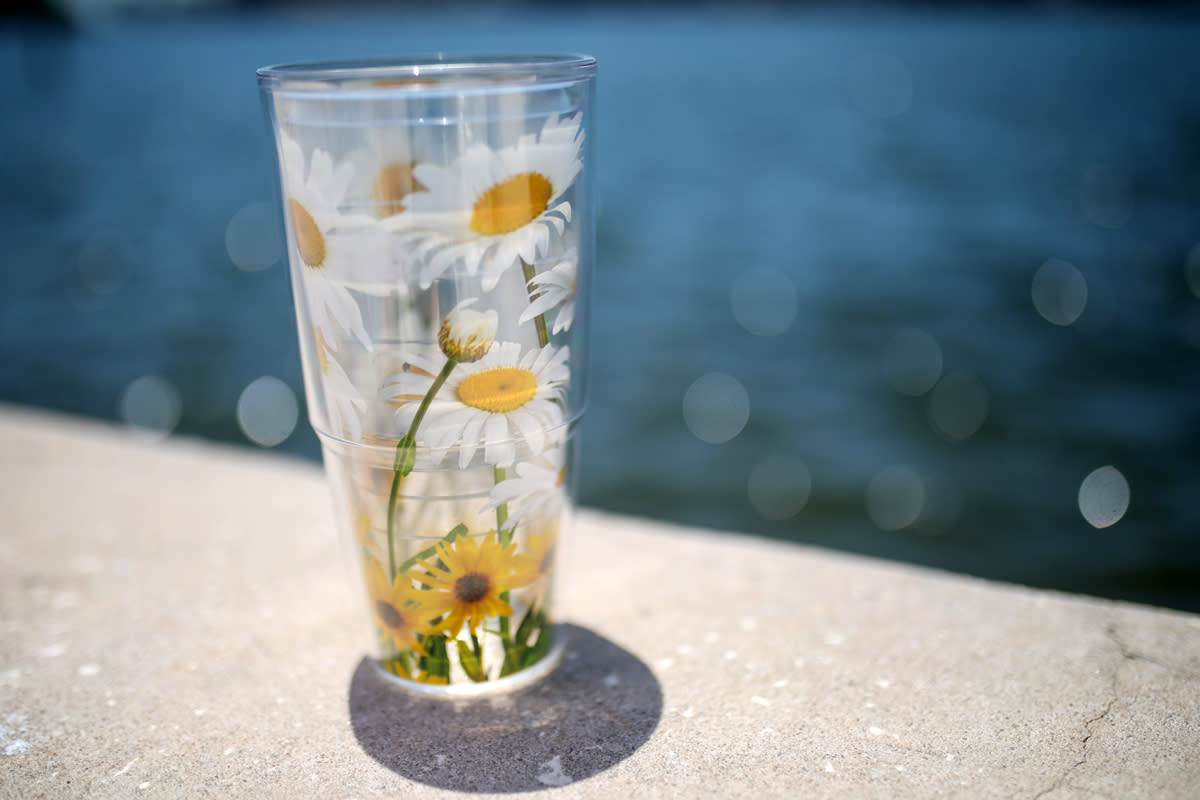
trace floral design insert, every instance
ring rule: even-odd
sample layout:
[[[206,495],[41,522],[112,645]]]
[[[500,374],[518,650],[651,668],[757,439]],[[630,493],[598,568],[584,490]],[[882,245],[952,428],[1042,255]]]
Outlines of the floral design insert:
[[[569,426],[579,411],[570,407],[571,357],[580,242],[571,207],[582,168],[583,128],[579,114],[549,117],[535,130],[519,132],[500,148],[477,142],[434,148],[440,158],[422,158],[409,140],[377,135],[339,159],[331,147],[303,146],[281,130],[280,157],[288,242],[313,426],[322,437],[344,525],[354,533],[381,665],[398,677],[425,684],[481,683],[512,675],[545,659],[553,645],[551,601],[559,532],[568,509]]]

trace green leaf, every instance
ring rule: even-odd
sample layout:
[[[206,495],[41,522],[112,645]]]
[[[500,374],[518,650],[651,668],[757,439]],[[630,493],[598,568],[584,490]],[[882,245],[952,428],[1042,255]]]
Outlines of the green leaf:
[[[382,659],[381,662],[385,670],[394,675],[405,678],[411,679],[411,673],[408,664],[408,660],[401,656],[397,656]]]
[[[428,675],[440,677],[449,678],[450,663],[446,648],[446,641],[444,637],[439,635],[427,635],[423,637],[422,645],[428,654],[420,660],[423,667]]]
[[[405,560],[396,570],[396,574],[404,574],[420,560],[428,559],[436,554],[438,544],[445,543],[450,544],[458,537],[464,535],[469,531],[465,524],[459,524],[449,531],[445,537],[434,544]]]
[[[460,640],[456,641],[460,663],[468,677],[475,682],[482,682],[486,681],[486,676],[483,672],[479,657],[466,642]]]
[[[530,635],[533,630],[533,626],[535,621],[535,608],[530,606],[519,625],[513,640],[523,646],[527,644]]]
[[[405,477],[411,473],[415,466],[416,456],[416,447],[414,437],[410,434],[400,439],[398,443],[394,463],[394,471],[401,477]]]
[[[525,649],[523,645],[506,641],[504,644],[504,657],[500,673],[500,677],[504,677],[516,671],[520,668],[521,659]]]
[[[541,660],[548,652],[553,642],[554,636],[553,628],[548,625],[544,615],[539,613],[539,633],[537,642],[526,650],[522,657],[521,668],[527,667]]]

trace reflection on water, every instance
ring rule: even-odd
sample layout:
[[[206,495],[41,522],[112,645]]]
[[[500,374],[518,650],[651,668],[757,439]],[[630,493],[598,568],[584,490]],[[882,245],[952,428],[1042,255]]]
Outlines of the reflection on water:
[[[297,425],[299,412],[299,404],[295,393],[285,382],[273,376],[262,376],[249,383],[239,396],[236,409],[237,419],[240,429],[248,440],[263,447],[275,447],[289,438]]]
[[[173,432],[179,424],[182,412],[182,399],[178,390],[171,382],[159,375],[148,374],[135,379],[123,391],[120,399],[119,418],[133,429],[150,438],[163,438]]]
[[[1096,528],[1104,528],[1116,524],[1124,515],[1128,509],[1130,500],[1130,491],[1128,483],[1120,471],[1111,466],[1104,466],[1090,473],[1083,481],[1078,494],[1079,509],[1085,519]]]
[[[771,268],[749,268],[739,273],[733,281],[731,292],[731,309],[734,317],[741,326],[755,336],[776,336],[784,334],[792,325],[798,311],[798,296],[793,282],[782,270]]]
[[[805,10],[552,11],[542,8],[461,15],[406,12],[403,27],[385,9],[261,11],[119,21],[74,36],[13,29],[0,41],[3,101],[0,210],[6,265],[0,312],[0,398],[121,420],[149,434],[203,436],[319,457],[314,435],[296,415],[302,384],[274,193],[273,156],[252,73],[264,63],[430,49],[587,50],[602,62],[597,137],[599,272],[595,278],[591,404],[583,426],[582,503],[1014,580],[1200,610],[1200,512],[1192,489],[1200,478],[1200,364],[1200,98],[1191,87],[1200,66],[1194,18],[1122,11],[820,12]]]
[[[1034,274],[1031,291],[1034,307],[1045,320],[1055,325],[1064,326],[1070,325],[1077,321],[1087,307],[1087,281],[1083,274],[1073,265],[1062,259],[1052,258],[1043,263]]]
[[[682,412],[685,423],[690,431],[699,439],[710,444],[722,444],[739,435],[747,423],[750,415],[749,395],[742,383],[728,374],[717,372],[710,372],[699,377],[689,386],[682,399]]]

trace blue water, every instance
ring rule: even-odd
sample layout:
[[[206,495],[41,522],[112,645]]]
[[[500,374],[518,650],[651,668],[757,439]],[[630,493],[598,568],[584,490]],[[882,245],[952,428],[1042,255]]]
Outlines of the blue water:
[[[0,32],[0,225],[5,263],[0,305],[0,399],[119,420],[125,388],[144,375],[161,376],[183,399],[176,434],[251,444],[235,418],[238,396],[251,381],[268,374],[303,392],[287,278],[281,263],[256,272],[235,268],[226,247],[226,226],[239,210],[275,201],[273,156],[254,80],[255,67],[278,62],[439,51],[576,51],[594,54],[602,64],[596,125],[599,255],[594,298],[591,405],[584,424],[580,496],[584,505],[773,537],[1030,584],[1200,611],[1200,127],[1200,18],[1179,13],[1084,10],[866,11],[557,9],[540,7],[452,11],[278,9],[102,20],[73,35],[11,25]],[[731,438],[715,444],[697,437],[683,411],[689,387],[707,373],[723,373],[745,392],[699,402]],[[936,343],[935,384],[897,391],[897,336],[914,328]],[[1080,504],[1086,476],[1112,466],[1128,486],[1128,506],[1110,492],[1098,495],[1107,528],[1090,525]],[[1053,258],[1069,264],[1058,302],[1034,303],[1039,268]],[[303,421],[278,450],[319,459],[316,440]],[[749,332],[733,298],[744,288],[754,318],[778,322],[770,336]],[[763,476],[781,483],[757,506],[748,487]],[[740,427],[737,400],[748,400],[749,416]]]

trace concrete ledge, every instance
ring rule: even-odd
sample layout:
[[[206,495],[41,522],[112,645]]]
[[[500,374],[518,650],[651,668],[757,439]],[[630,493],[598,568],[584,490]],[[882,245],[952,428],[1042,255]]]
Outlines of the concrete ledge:
[[[323,474],[313,465],[200,442],[149,443],[111,426],[10,407],[0,409],[0,793],[5,797],[459,797],[466,793],[533,792],[555,797],[1056,798],[1195,798],[1200,781],[1200,617],[1036,591],[740,536],[709,533],[587,511],[579,513],[564,565],[568,651],[560,669],[528,691],[499,700],[439,703],[390,690],[362,660],[365,637],[353,576],[334,533]]]

